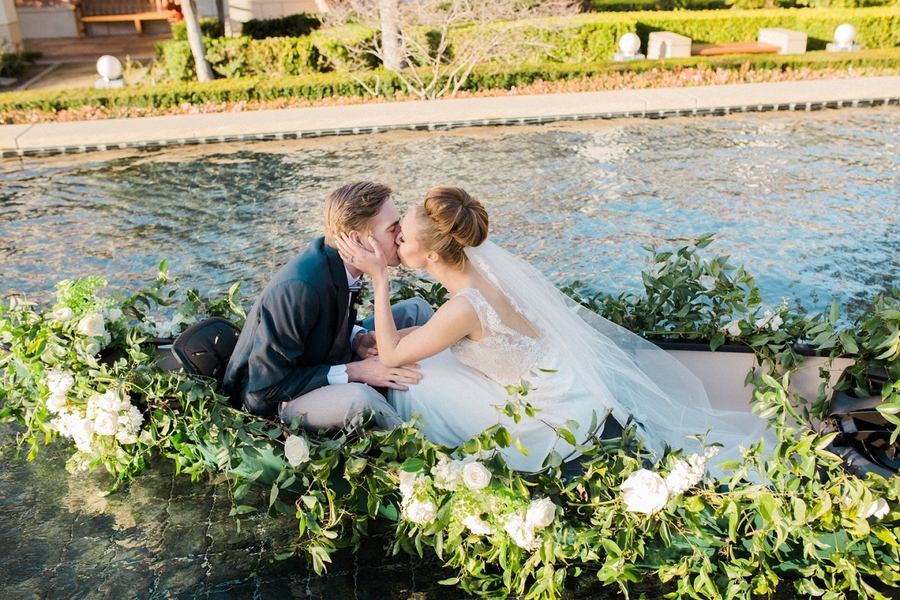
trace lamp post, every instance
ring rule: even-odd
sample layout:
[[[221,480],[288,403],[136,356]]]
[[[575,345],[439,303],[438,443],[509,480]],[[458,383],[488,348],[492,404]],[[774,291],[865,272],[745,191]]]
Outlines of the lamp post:
[[[618,44],[620,51],[614,54],[614,60],[619,62],[645,58],[644,54],[640,53],[641,41],[638,35],[629,31],[621,37]]]
[[[860,49],[860,45],[854,43],[857,32],[856,28],[851,23],[845,23],[838,26],[834,32],[834,42],[826,44],[826,50],[834,52],[845,51],[855,51]]]
[[[98,73],[101,77],[95,81],[95,88],[101,89],[121,87],[124,86],[124,79],[122,76],[122,66],[120,61],[115,57],[111,55],[103,55],[97,61],[96,66]]]

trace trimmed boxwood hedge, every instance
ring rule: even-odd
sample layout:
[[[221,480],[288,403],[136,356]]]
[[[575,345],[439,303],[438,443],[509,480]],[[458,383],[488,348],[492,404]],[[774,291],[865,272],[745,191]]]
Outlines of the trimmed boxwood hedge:
[[[649,34],[654,31],[670,31],[687,36],[697,43],[715,43],[756,40],[759,30],[768,27],[780,27],[807,32],[809,50],[823,49],[833,38],[834,29],[843,22],[852,23],[858,31],[857,42],[867,49],[900,47],[900,6],[857,9],[796,9],[605,13],[588,13],[574,16],[523,21],[514,25],[533,46],[497,53],[493,62],[511,65],[550,62],[576,64],[609,60],[616,51],[619,38],[626,32],[637,32],[646,48]],[[278,37],[256,40],[248,38],[207,38],[208,58],[214,71],[221,77],[285,76],[337,70],[352,70],[361,66],[376,68],[379,61],[373,56],[355,57],[349,48],[376,35],[377,31],[357,25],[348,25],[343,27],[317,30],[306,36],[294,38]],[[173,41],[157,44],[157,51],[171,81],[187,81],[194,77],[193,59],[186,41]],[[471,31],[461,27],[454,35],[465,36]]]
[[[187,103],[198,105],[208,103],[269,101],[284,98],[299,98],[313,101],[325,98],[345,96],[365,96],[377,83],[382,93],[390,99],[403,87],[396,74],[380,69],[356,74],[335,72],[273,78],[257,77],[218,80],[206,83],[182,82],[159,85],[105,89],[37,90],[0,94],[0,111],[31,110],[54,111],[91,106],[106,106],[111,108],[146,107],[166,108]],[[603,61],[574,64],[556,63],[526,64],[511,68],[495,65],[484,65],[474,70],[463,89],[467,91],[519,87],[539,81],[562,81],[617,72],[644,72],[652,69],[669,70],[701,65],[711,68],[740,68],[744,63],[755,69],[770,69],[831,68],[838,69],[874,67],[900,69],[900,48],[844,53],[819,52],[801,55],[740,55],[633,61],[626,63]]]

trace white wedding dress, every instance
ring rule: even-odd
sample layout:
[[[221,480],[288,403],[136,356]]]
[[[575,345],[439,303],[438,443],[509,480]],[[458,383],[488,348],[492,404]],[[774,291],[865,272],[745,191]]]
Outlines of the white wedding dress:
[[[420,361],[422,379],[406,391],[391,391],[391,402],[406,421],[415,414],[426,437],[439,444],[456,448],[494,424],[502,424],[527,449],[527,456],[513,445],[500,450],[512,468],[528,472],[540,470],[551,451],[557,451],[565,461],[580,454],[559,435],[556,428],[567,428],[580,444],[601,433],[603,420],[609,412],[621,425],[632,417],[648,448],[661,456],[667,446],[697,453],[701,446],[686,436],[709,434],[706,441],[724,445],[717,461],[740,458],[740,449],[765,438],[770,451],[775,441],[766,421],[749,412],[712,410],[701,382],[677,360],[651,343],[576,304],[547,281],[536,269],[488,241],[478,247],[465,249],[469,259],[538,334],[533,338],[508,326],[478,289],[470,288],[459,291],[476,309],[484,333],[478,342],[464,338],[440,354]],[[518,384],[526,379],[532,387],[523,399],[537,410],[533,418],[521,413],[519,424],[500,411],[510,399],[506,386]]]

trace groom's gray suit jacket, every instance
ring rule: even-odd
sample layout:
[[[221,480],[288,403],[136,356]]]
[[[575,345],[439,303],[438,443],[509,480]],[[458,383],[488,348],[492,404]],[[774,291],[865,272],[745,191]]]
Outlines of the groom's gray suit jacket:
[[[349,302],[349,289],[345,267],[336,250],[325,245],[324,238],[319,238],[277,272],[253,304],[239,338],[224,378],[224,392],[251,412],[265,416],[276,416],[279,403],[289,401],[328,384],[327,375],[331,366],[350,362],[352,354],[348,335],[340,335]],[[350,306],[349,323],[355,323],[356,309]]]

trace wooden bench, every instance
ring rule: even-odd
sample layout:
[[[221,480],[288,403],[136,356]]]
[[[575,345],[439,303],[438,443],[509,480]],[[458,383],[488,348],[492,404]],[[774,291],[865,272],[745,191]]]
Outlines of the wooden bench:
[[[177,19],[178,11],[174,10],[167,10],[167,0],[81,0],[78,7],[78,18],[82,25],[82,31],[85,23],[119,22],[132,21],[139,36],[143,33],[142,21],[159,20],[171,21]]]

